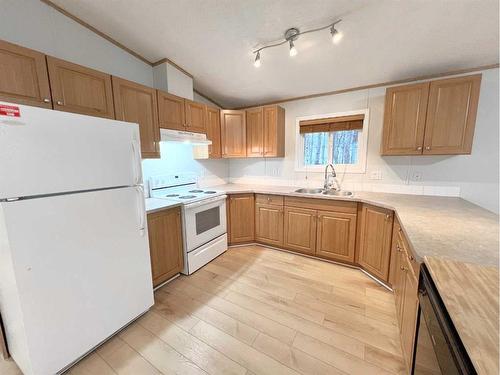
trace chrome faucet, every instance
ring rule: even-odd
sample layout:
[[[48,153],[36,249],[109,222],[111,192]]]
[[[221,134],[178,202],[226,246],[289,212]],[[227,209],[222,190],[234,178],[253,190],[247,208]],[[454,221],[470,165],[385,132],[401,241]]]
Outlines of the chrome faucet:
[[[324,180],[324,189],[327,190],[333,189],[340,190],[340,187],[336,179],[336,172],[334,166],[330,163],[325,167]],[[331,168],[331,172],[332,173],[328,174],[328,169]],[[330,180],[333,179],[333,181]]]

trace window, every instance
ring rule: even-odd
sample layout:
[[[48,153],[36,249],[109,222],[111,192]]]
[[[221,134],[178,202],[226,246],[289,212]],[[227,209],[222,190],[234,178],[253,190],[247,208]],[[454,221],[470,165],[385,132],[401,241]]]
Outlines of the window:
[[[349,173],[364,173],[365,165],[367,126],[367,109],[363,111],[315,116],[311,116],[297,119],[298,130],[297,145],[297,161],[296,169],[300,171],[321,171],[325,165],[331,163],[337,166],[344,166],[345,171]]]

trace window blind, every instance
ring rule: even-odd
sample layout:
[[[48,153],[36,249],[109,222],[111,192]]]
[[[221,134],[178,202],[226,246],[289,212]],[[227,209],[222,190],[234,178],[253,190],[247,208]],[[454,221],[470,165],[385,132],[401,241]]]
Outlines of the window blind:
[[[355,130],[361,130],[363,127],[364,114],[356,114],[358,115],[343,116],[326,118],[310,120],[304,120],[299,122],[300,132],[302,134],[307,133],[328,132],[332,131]]]

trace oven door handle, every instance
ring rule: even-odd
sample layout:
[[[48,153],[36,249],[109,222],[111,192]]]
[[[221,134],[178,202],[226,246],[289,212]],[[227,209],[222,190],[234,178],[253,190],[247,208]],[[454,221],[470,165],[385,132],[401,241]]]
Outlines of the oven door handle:
[[[192,203],[191,204],[187,204],[184,206],[186,209],[190,209],[195,208],[216,202],[225,200],[227,197],[227,195],[223,195],[215,197],[209,199],[205,199],[201,201]]]

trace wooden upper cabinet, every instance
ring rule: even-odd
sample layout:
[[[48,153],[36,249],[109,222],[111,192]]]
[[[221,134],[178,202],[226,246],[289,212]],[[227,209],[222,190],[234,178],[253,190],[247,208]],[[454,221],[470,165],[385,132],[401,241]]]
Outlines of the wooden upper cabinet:
[[[314,255],[316,247],[316,236],[317,214],[317,210],[291,207],[285,207],[284,212],[284,246],[288,249],[297,251],[311,255]]]
[[[159,132],[157,107],[156,90],[148,87],[113,76],[112,80],[116,119],[139,124],[142,158],[160,158],[159,147]]]
[[[206,129],[207,139],[212,141],[212,144],[208,146],[208,150],[209,158],[214,159],[222,157],[221,140],[220,112],[219,109],[208,106],[206,106],[206,113],[205,117],[206,121]]]
[[[388,88],[386,91],[383,134],[381,149],[381,155],[438,155],[471,154],[481,79],[481,74],[473,75]]]
[[[221,130],[222,156],[225,158],[242,157],[246,157],[246,114],[244,110],[220,110],[221,118]]]
[[[251,242],[255,239],[255,202],[253,194],[236,194],[229,197],[229,223],[230,229],[229,231],[230,235],[229,242],[232,244]]]
[[[430,83],[429,97],[423,153],[436,155],[443,154],[469,154],[471,153],[480,88],[481,78],[481,74],[475,75],[434,81]]]
[[[258,242],[274,246],[282,247],[284,239],[284,214],[283,207],[281,206],[269,204],[256,203],[255,208],[255,221],[256,225],[255,232],[255,237]]]
[[[263,146],[264,148],[263,139],[263,116],[264,114],[263,107],[254,108],[246,110],[246,130],[247,132],[246,137],[247,157],[263,157],[264,153]]]
[[[426,120],[427,105],[429,88],[429,82],[388,88],[386,91],[382,149],[382,155],[415,155],[422,154],[422,149]]]
[[[356,231],[356,221],[357,215],[337,212],[319,211],[318,216],[317,232],[316,255],[333,260],[354,263]]]
[[[187,131],[201,133],[206,133],[206,121],[205,117],[206,113],[205,105],[186,99],[184,101],[186,128]]]
[[[47,62],[54,109],[63,111],[108,118],[114,118],[114,111],[112,85],[110,75],[88,68],[62,60],[47,55]]]
[[[186,122],[185,118],[184,99],[174,95],[164,92],[160,90],[157,90],[158,103],[159,125],[160,128],[170,129],[177,130],[186,130],[185,124]]]
[[[45,55],[36,51],[0,40],[0,100],[10,102],[47,108],[52,108],[51,96],[48,76]]]
[[[148,231],[151,263],[153,282],[153,286],[159,285],[182,271],[183,267],[183,249],[181,219],[180,207],[164,210],[148,214]]]
[[[274,104],[273,106],[265,106],[263,109],[263,116],[264,120],[263,125],[263,151],[264,157],[285,157],[285,109]]]
[[[386,209],[370,205],[364,204],[361,211],[361,220],[360,242],[358,258],[358,263],[371,274],[384,281],[388,281],[388,275],[391,251],[391,242],[393,223],[393,212]]]

